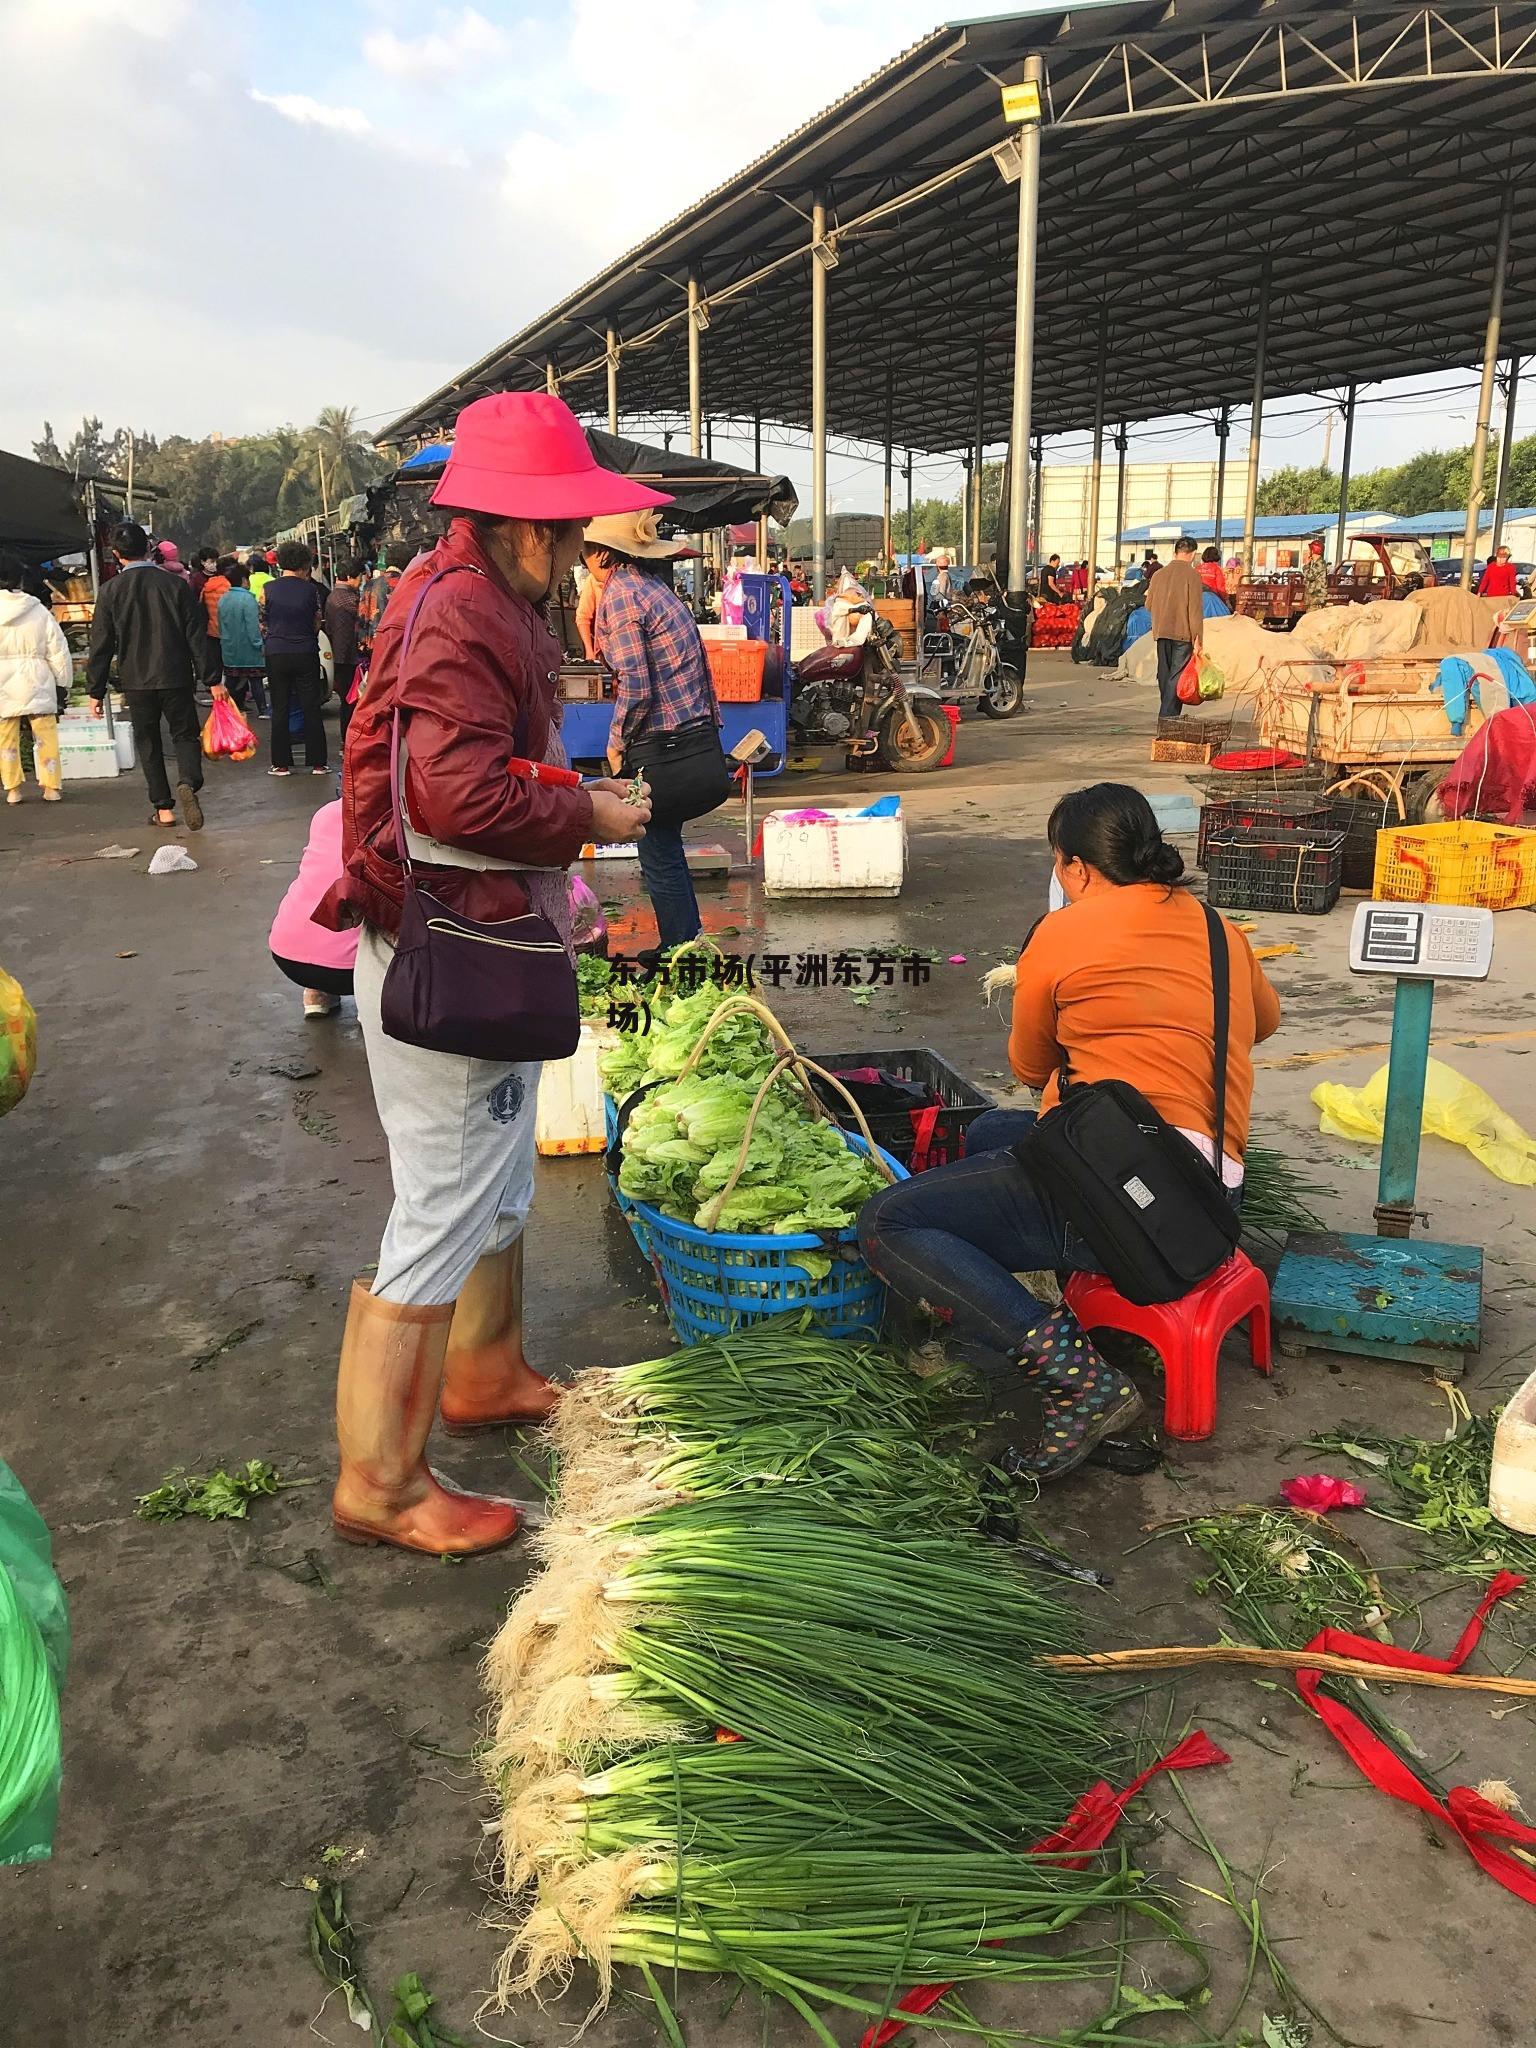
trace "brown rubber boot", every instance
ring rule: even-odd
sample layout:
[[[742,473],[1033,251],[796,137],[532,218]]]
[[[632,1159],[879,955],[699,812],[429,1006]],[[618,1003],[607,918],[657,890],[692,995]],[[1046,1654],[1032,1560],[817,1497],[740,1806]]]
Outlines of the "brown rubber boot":
[[[520,1512],[510,1500],[466,1493],[443,1483],[426,1465],[424,1452],[436,1409],[453,1306],[410,1306],[378,1299],[360,1279],[352,1290],[337,1382],[337,1431],[342,1463],[333,1498],[333,1522],[340,1536],[361,1544],[382,1543],[433,1554],[459,1554],[497,1549],[512,1541],[520,1526]]]
[[[481,1256],[459,1295],[449,1336],[441,1404],[442,1425],[450,1434],[465,1434],[514,1423],[542,1421],[555,1411],[561,1390],[528,1364],[522,1345],[523,1239],[521,1234],[507,1249]]]

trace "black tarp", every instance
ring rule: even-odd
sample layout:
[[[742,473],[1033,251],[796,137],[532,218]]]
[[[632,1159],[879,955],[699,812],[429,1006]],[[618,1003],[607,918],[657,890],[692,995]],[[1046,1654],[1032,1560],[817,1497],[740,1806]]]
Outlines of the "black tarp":
[[[40,560],[67,553],[83,553],[88,545],[87,521],[80,504],[80,487],[68,472],[0,450],[0,545],[22,552],[30,558]]]
[[[595,428],[585,430],[595,460],[603,467],[635,478],[673,497],[674,505],[662,509],[663,524],[676,531],[701,531],[766,517],[787,525],[798,507],[798,496],[788,476],[762,476],[717,459],[661,449]],[[447,458],[445,443],[420,450],[400,466],[390,483],[410,484],[437,483]]]

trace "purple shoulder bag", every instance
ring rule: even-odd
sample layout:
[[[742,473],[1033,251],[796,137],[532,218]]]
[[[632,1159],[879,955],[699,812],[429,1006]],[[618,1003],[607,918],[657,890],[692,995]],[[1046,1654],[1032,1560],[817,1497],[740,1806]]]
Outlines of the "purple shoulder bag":
[[[536,912],[492,923],[477,922],[448,907],[417,882],[411,862],[401,804],[401,716],[398,706],[393,715],[390,755],[392,817],[405,882],[398,941],[380,992],[383,1031],[400,1041],[435,1052],[494,1061],[532,1062],[570,1057],[577,1047],[581,1029],[575,970],[558,931],[548,918]],[[452,568],[431,577],[418,595],[401,645],[402,679],[415,625],[426,592]],[[526,751],[526,711],[519,716],[514,742],[517,753]]]

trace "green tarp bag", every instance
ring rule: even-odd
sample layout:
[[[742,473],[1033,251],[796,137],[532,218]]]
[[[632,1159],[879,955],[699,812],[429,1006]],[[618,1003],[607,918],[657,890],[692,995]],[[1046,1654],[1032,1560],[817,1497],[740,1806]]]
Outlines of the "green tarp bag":
[[[0,1459],[0,1867],[46,1860],[51,1854],[57,1817],[62,1761],[60,1700],[68,1662],[69,1630],[66,1597],[53,1565],[48,1529],[9,1466]]]

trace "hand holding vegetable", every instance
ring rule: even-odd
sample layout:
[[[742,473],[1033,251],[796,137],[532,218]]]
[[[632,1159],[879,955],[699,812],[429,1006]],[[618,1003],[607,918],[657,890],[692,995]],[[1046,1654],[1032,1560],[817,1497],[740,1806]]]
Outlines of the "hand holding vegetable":
[[[587,785],[592,805],[592,826],[594,838],[599,841],[624,842],[641,838],[652,813],[648,797],[636,801],[622,793],[628,786],[605,780]]]

